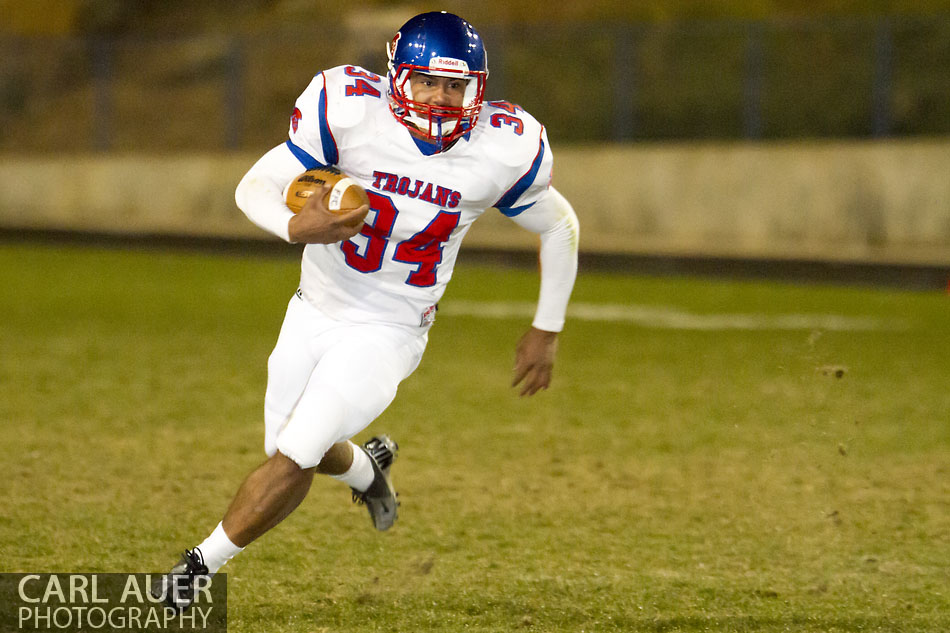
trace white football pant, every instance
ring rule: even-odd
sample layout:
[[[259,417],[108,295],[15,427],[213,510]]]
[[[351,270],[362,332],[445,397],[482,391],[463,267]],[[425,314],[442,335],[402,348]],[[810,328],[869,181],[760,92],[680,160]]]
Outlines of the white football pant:
[[[327,317],[303,298],[295,294],[290,301],[276,345],[268,361],[268,378],[265,399],[265,453],[272,457],[278,450],[303,468],[315,467],[333,444],[349,439],[367,427],[394,399],[399,383],[411,374],[419,364],[427,342],[427,333],[400,326],[340,322]]]

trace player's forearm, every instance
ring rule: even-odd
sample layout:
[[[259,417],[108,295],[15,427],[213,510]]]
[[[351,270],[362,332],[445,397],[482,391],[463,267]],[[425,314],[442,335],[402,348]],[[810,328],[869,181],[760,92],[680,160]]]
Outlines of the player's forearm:
[[[577,273],[577,226],[576,217],[572,220],[566,219],[550,232],[541,234],[541,284],[537,309],[532,325],[538,329],[555,332],[559,331],[563,328],[566,311]]]
[[[304,169],[297,160],[283,144],[271,150],[255,163],[238,184],[235,195],[237,205],[253,223],[287,242],[291,241],[288,225],[293,213],[285,204],[283,196],[284,187]]]
[[[578,220],[570,203],[558,192],[552,188],[544,199],[540,201],[533,213],[517,221],[525,228],[539,233],[541,241],[540,259],[541,267],[541,287],[533,327],[550,332],[558,332],[563,328],[566,311],[577,273],[577,257],[579,234]]]

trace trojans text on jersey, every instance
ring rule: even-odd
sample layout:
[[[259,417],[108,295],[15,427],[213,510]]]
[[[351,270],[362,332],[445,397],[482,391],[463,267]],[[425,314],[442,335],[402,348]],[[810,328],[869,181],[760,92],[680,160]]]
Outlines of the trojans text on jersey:
[[[417,179],[402,177],[396,174],[379,171],[373,171],[374,181],[372,186],[376,189],[426,201],[443,208],[456,208],[460,202],[461,196],[459,192],[440,185],[436,185]]]

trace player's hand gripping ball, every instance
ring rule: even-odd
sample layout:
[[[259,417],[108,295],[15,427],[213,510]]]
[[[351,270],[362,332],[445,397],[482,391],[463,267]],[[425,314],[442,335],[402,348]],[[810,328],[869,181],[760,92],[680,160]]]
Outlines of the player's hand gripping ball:
[[[370,205],[366,191],[352,179],[336,168],[327,166],[306,171],[293,180],[289,185],[285,195],[286,205],[295,213],[299,213],[309,198],[316,193],[321,192],[325,183],[331,187],[324,197],[324,204],[331,213],[344,214],[363,205]],[[357,226],[362,223],[363,217],[358,217],[350,226]]]

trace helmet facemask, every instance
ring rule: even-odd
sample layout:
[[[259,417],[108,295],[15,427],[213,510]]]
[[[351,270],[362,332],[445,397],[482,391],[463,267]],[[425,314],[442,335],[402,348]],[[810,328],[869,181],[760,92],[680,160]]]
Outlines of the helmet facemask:
[[[397,120],[415,133],[427,140],[445,147],[466,134],[474,127],[482,104],[487,71],[471,71],[466,62],[460,59],[437,57],[431,59],[428,66],[406,63],[395,65],[393,54],[399,38],[399,34],[386,49],[389,57],[390,101],[391,109]],[[414,72],[434,76],[466,80],[466,87],[461,106],[430,105],[416,100],[412,93],[411,78]]]

